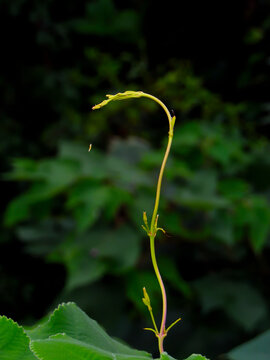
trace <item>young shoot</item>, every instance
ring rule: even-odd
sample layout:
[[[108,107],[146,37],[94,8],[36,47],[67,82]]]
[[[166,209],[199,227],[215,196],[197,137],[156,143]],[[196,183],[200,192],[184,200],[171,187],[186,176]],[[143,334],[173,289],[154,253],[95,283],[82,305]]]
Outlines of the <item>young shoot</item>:
[[[158,339],[158,344],[160,355],[164,352],[163,342],[168,332],[175,324],[181,320],[180,318],[175,321],[166,329],[167,304],[167,300],[165,287],[157,263],[155,249],[155,239],[158,231],[166,232],[163,228],[158,227],[158,210],[160,198],[161,188],[164,171],[171,147],[173,136],[174,126],[176,118],[174,115],[172,117],[166,106],[157,98],[141,91],[126,91],[123,93],[119,93],[115,95],[106,95],[107,99],[92,107],[93,110],[99,109],[112,101],[143,97],[149,98],[157,103],[162,107],[166,114],[169,122],[168,141],[166,150],[163,159],[158,177],[154,207],[150,223],[149,224],[146,212],[143,212],[143,219],[144,225],[142,225],[150,240],[150,248],[152,264],[160,287],[162,298],[162,317],[160,327],[158,328],[155,321],[151,305],[150,298],[145,288],[143,290],[144,297],[142,299],[143,303],[147,306],[153,323],[153,328],[145,328],[145,330],[149,330],[155,333],[155,334]]]

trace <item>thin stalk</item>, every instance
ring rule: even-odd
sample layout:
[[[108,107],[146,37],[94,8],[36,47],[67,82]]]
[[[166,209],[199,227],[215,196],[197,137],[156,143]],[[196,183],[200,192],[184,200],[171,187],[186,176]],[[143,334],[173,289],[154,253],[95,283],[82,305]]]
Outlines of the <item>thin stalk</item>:
[[[150,236],[150,245],[151,257],[154,270],[161,290],[162,296],[162,304],[163,302],[162,309],[162,317],[160,329],[159,333],[157,335],[160,354],[164,352],[163,344],[163,340],[166,335],[165,330],[166,323],[167,307],[167,300],[165,287],[157,264],[155,252],[155,236]]]
[[[163,176],[165,168],[171,147],[173,135],[173,124],[171,116],[167,108],[160,100],[149,94],[145,94],[145,96],[150,98],[157,102],[164,109],[169,121],[169,133],[168,142],[165,154],[163,159],[158,178],[156,194],[154,208],[151,221],[149,239],[150,237],[150,249],[152,262],[155,273],[161,290],[162,298],[162,317],[160,329],[158,336],[158,342],[160,354],[164,352],[163,342],[166,335],[166,327],[167,305],[167,299],[165,287],[158,267],[156,258],[155,249],[155,239],[157,228],[157,216],[160,198],[160,194],[161,190]]]
[[[157,325],[156,324],[153,313],[152,309],[150,310],[149,310],[152,321],[154,328],[155,332],[158,333]]]
[[[156,194],[155,203],[152,217],[151,222],[151,227],[150,225],[151,230],[151,232],[154,228],[158,210],[160,197],[161,188],[163,175],[166,164],[170,150],[172,142],[172,136],[169,136],[166,151],[163,160],[160,170],[159,176],[158,178]]]
[[[163,342],[166,335],[166,329],[167,303],[167,299],[165,287],[158,267],[156,258],[155,249],[155,239],[156,233],[155,227],[160,197],[160,193],[161,189],[163,175],[168,156],[170,151],[172,140],[172,136],[169,136],[167,148],[164,157],[161,167],[158,180],[157,187],[155,203],[152,217],[151,222],[150,231],[151,235],[149,236],[150,240],[150,245],[151,257],[154,270],[161,290],[162,298],[162,317],[160,329],[158,338],[158,342],[160,354],[164,352]]]
[[[172,117],[166,106],[157,98],[149,94],[139,91],[140,92],[130,91],[113,95],[107,95],[107,99],[92,107],[93,110],[98,109],[106,105],[111,101],[120,100],[137,97],[146,97],[153,100],[161,106],[165,112],[167,116],[169,124],[168,142],[160,170],[157,183],[157,187],[154,206],[150,227],[148,225],[146,213],[144,211],[143,217],[145,225],[143,227],[150,239],[150,249],[153,266],[161,290],[162,298],[162,302],[163,306],[161,323],[159,333],[155,322],[150,303],[150,299],[144,287],[145,296],[143,300],[150,312],[153,323],[155,329],[147,329],[154,332],[158,338],[158,342],[160,354],[164,352],[163,343],[164,338],[167,334],[166,326],[167,306],[167,301],[165,288],[157,263],[155,251],[155,238],[158,230],[165,231],[161,228],[158,228],[157,224],[158,220],[158,210],[163,176],[165,168],[171,147],[172,142],[175,117]]]

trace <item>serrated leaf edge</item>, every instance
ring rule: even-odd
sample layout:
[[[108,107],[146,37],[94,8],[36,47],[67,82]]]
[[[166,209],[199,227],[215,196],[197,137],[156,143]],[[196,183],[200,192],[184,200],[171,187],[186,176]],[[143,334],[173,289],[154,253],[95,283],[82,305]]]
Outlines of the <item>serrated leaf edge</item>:
[[[58,307],[52,311],[47,321],[33,328],[33,330],[39,329],[45,326],[56,316],[57,312],[61,311],[61,310],[66,308],[69,306],[74,306],[80,310],[84,311],[77,307],[77,306],[75,302],[70,301],[68,302],[64,302],[58,305]],[[64,333],[59,333],[51,335],[46,339],[39,339],[31,340],[31,338],[27,335],[30,340],[30,344],[29,346],[32,352],[37,356],[36,351],[33,350],[32,345],[33,342],[38,341],[47,340],[54,337],[60,334],[65,334],[66,336],[66,333],[62,332]],[[137,355],[131,355],[125,354],[125,357],[129,357],[133,358],[136,356],[136,358],[144,360],[152,360],[152,358],[150,357]],[[106,352],[107,354],[107,351],[102,349],[73,338],[69,337],[72,339],[88,346],[92,346],[101,351],[102,352]],[[112,359],[117,360],[117,355],[121,356],[124,354],[118,353],[113,353],[108,352],[108,354],[114,358]],[[102,328],[94,319],[90,319],[94,322],[102,329]],[[113,341],[115,341],[116,340],[112,337],[109,338]],[[38,357],[39,360],[45,360],[45,359]],[[140,351],[142,350],[138,350],[136,351]]]
[[[15,321],[13,319],[9,318],[8,317],[4,315],[0,315],[0,322],[3,319],[12,324],[13,325],[14,325],[20,330],[22,330],[22,333],[25,335],[29,342],[29,350],[34,354],[32,355],[38,358],[36,359],[43,360],[38,357],[37,356],[32,350],[30,346],[31,342],[31,340],[24,328]]]
[[[200,354],[194,354],[196,353],[192,354],[187,358],[183,360],[187,360],[192,356],[200,356],[204,359],[201,360],[210,360],[204,356]]]
[[[18,326],[16,327],[22,330],[22,331],[26,336],[29,340],[30,341],[31,339],[30,338],[22,326],[17,323],[17,322],[12,319],[7,317],[8,316],[2,315],[0,315],[0,320],[2,319],[7,320],[7,322],[13,323],[11,324]]]
[[[32,341],[30,341],[30,343],[29,347],[34,356],[37,357],[38,360],[46,360],[42,357],[33,349],[32,345]]]
[[[69,302],[65,303],[62,303],[57,306],[57,308],[52,311],[47,320],[43,323],[33,327],[30,331],[42,328],[43,327],[51,321],[55,316],[55,314],[63,308],[65,308],[70,305],[75,305],[77,308],[77,304],[76,306],[75,302]],[[30,339],[31,341],[31,338]]]

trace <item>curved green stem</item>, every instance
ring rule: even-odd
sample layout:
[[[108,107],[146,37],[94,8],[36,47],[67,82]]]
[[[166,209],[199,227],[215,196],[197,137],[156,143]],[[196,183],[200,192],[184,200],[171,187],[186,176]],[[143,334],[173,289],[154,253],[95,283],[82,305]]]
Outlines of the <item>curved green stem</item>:
[[[159,349],[160,353],[164,352],[163,343],[164,338],[166,335],[166,327],[167,305],[167,300],[165,287],[158,267],[156,258],[155,249],[155,239],[157,228],[157,219],[161,188],[163,176],[168,157],[171,147],[173,135],[174,120],[171,116],[167,108],[160,100],[149,94],[144,94],[148,97],[157,102],[164,110],[168,118],[169,124],[169,134],[167,147],[165,153],[160,170],[157,185],[156,196],[155,201],[154,208],[151,221],[149,239],[150,237],[150,245],[151,257],[155,273],[161,290],[163,307],[162,313],[162,317],[160,329],[158,336]]]
[[[159,332],[158,332],[153,315],[149,297],[143,299],[145,304],[147,305],[155,328],[155,330],[151,329],[149,330],[154,331],[158,338],[158,342],[160,354],[164,352],[163,342],[165,337],[167,334],[166,326],[167,306],[167,299],[164,285],[157,263],[155,249],[155,238],[158,230],[165,231],[157,226],[158,218],[158,210],[163,176],[165,168],[171,147],[175,120],[175,116],[172,117],[166,106],[157,98],[149,94],[139,91],[138,92],[132,91],[126,91],[126,92],[113,95],[107,95],[107,99],[99,104],[94,106],[93,109],[98,109],[106,105],[111,101],[128,99],[129,98],[146,97],[154,101],[160,105],[166,113],[169,123],[168,142],[158,177],[156,194],[153,212],[150,227],[148,226],[146,213],[144,213],[144,220],[145,226],[143,226],[144,230],[148,233],[150,240],[150,248],[152,264],[159,284],[162,296],[162,302],[163,306],[161,323]],[[146,292],[145,287],[144,290]]]

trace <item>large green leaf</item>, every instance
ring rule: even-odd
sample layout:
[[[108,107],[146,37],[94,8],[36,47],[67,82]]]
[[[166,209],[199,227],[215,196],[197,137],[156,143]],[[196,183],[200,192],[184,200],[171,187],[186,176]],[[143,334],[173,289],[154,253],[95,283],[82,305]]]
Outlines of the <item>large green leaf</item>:
[[[34,354],[39,358],[45,360],[63,360],[67,359],[78,360],[97,359],[108,360],[112,358],[111,354],[105,352],[100,349],[95,347],[71,338],[63,334],[59,334],[49,338],[49,339],[33,341],[31,344],[31,348]]]
[[[88,344],[91,348],[100,349],[101,359],[105,351],[114,354],[131,355],[146,358],[150,358],[150,355],[145,352],[134,350],[123,344],[111,338],[97,323],[97,322],[88,317],[82,310],[77,307],[75,303],[67,303],[59,306],[45,323],[27,332],[32,341],[32,348],[36,351],[42,351],[41,355],[45,360],[56,359],[52,357],[45,357],[42,349],[47,348],[43,345],[48,343],[48,349],[54,349],[59,348],[59,355],[63,348],[63,342],[67,344],[67,348],[72,352],[70,354],[67,349],[66,355],[73,355],[72,349],[77,346],[82,346],[85,353]],[[66,335],[61,337],[62,336],[53,337],[51,335],[64,334]],[[81,357],[80,359],[85,359],[85,357]],[[82,345],[86,343],[86,347]],[[40,341],[42,340],[46,343]]]
[[[268,330],[254,339],[251,340],[246,343],[243,344],[230,351],[228,355],[230,360],[269,360],[270,358],[270,330]]]
[[[36,355],[40,358],[44,360],[64,360],[68,359],[77,360],[90,360],[94,359],[103,360],[146,360],[150,358],[145,356],[124,354],[120,354],[103,350],[99,348],[92,344],[88,344],[84,342],[73,339],[68,336],[64,334],[57,334],[45,340],[36,340],[31,343],[31,348]]]
[[[12,320],[5,317],[6,316],[0,316],[0,360],[35,360],[36,358],[31,352],[29,348],[29,339],[22,327],[21,327],[16,323]]]

